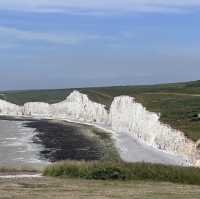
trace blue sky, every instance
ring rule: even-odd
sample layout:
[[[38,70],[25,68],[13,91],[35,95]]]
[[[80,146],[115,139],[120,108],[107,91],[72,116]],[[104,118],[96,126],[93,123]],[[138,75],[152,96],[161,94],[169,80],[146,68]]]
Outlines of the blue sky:
[[[0,90],[26,89],[57,88],[116,85],[141,84],[150,84],[164,82],[173,82],[200,79],[200,0],[156,0],[111,0],[107,1],[103,0],[99,1],[95,0],[59,0],[55,1],[51,0],[8,0],[4,2],[0,2]]]

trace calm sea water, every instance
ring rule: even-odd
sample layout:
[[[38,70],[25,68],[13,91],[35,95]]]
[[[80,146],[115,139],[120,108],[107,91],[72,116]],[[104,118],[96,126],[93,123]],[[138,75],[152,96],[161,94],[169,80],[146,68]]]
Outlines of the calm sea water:
[[[33,143],[32,139],[35,133],[35,129],[31,128],[28,128],[23,126],[25,122],[21,121],[10,121],[0,120],[0,167],[3,166],[9,166],[13,167],[22,166],[42,166],[48,164],[48,162],[44,160],[41,160],[40,155],[39,157],[39,152],[43,149],[41,145]]]

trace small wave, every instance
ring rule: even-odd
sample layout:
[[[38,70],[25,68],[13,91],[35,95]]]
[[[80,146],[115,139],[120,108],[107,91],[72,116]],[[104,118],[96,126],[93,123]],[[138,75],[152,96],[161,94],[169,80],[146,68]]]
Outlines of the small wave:
[[[24,160],[24,157],[21,157],[13,159],[14,160]]]
[[[9,138],[5,138],[5,140],[17,140],[17,138],[15,137],[11,138],[13,137]]]

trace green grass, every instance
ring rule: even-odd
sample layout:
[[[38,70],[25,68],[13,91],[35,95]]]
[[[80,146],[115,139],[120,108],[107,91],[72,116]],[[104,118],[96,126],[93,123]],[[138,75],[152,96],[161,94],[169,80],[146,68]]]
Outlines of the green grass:
[[[172,166],[170,166],[142,163],[135,163],[113,162],[87,162],[65,161],[67,162],[62,162],[51,165],[46,168],[43,173],[45,176],[58,177],[76,178],[94,180],[121,180],[125,181],[130,180],[140,180],[159,181],[163,181],[176,183],[187,184],[200,185],[200,169],[198,168]]]
[[[112,101],[115,96],[123,95],[127,95],[135,97],[138,102],[141,103],[150,111],[161,113],[161,120],[162,122],[170,125],[174,128],[178,129],[184,132],[187,137],[195,141],[200,140],[200,120],[195,116],[200,113],[200,80],[198,81],[183,83],[166,84],[146,86],[120,86],[112,87],[90,88],[78,88],[78,90],[88,95],[90,99],[99,103],[105,104],[108,109]],[[21,105],[29,101],[42,101],[50,103],[55,103],[65,99],[73,89],[62,89],[58,90],[48,90],[16,91],[0,92],[0,98]]]

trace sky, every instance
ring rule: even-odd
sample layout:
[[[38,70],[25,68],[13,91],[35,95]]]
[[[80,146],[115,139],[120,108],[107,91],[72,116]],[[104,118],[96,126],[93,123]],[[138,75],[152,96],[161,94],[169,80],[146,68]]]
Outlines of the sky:
[[[0,3],[0,90],[45,89],[98,86],[150,84],[187,81],[200,79],[200,0],[194,0],[93,0],[2,0]]]

